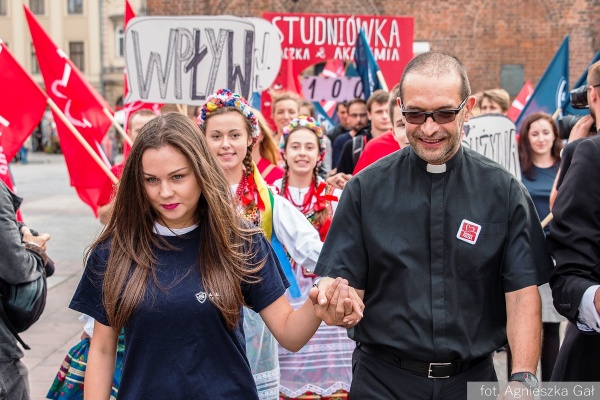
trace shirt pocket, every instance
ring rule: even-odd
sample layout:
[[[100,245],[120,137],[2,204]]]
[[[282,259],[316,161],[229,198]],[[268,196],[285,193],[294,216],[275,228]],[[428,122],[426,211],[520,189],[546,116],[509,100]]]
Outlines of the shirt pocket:
[[[459,277],[465,280],[475,281],[483,279],[493,273],[499,274],[501,270],[500,265],[503,259],[507,228],[507,223],[481,223],[481,229],[474,244],[472,244],[456,238],[457,246],[455,261],[455,268]]]

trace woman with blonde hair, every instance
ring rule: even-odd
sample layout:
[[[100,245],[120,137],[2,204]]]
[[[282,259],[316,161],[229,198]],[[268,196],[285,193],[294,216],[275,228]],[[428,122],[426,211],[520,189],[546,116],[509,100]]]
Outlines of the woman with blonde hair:
[[[272,98],[271,105],[273,122],[275,123],[276,129],[273,135],[273,138],[276,145],[279,146],[283,135],[283,128],[289,124],[293,118],[299,115],[300,105],[301,98],[293,92],[281,91],[270,94]]]
[[[252,153],[252,159],[256,165],[261,175],[267,184],[272,185],[275,180],[282,178],[284,171],[276,165],[281,161],[281,157],[279,150],[272,137],[273,133],[269,127],[263,115],[258,110],[252,109],[258,120],[259,134],[257,140],[258,146],[253,146]]]

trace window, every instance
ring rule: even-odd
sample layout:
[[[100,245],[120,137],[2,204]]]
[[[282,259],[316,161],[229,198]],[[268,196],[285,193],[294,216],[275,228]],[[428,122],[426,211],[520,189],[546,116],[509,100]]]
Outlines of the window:
[[[68,14],[83,14],[83,0],[68,0]]]
[[[7,1],[5,0],[0,0],[0,16],[6,16],[7,14]]]
[[[84,71],[84,42],[69,42],[69,56],[73,63],[78,67],[80,71]]]
[[[115,48],[115,52],[117,57],[123,57],[124,55],[124,44],[125,46],[124,39],[124,27],[120,26],[115,28],[115,41],[116,39]]]
[[[29,3],[29,7],[34,15],[44,15],[44,0],[30,0]]]
[[[30,51],[31,57],[31,73],[34,74],[39,74],[40,72],[38,60],[36,54],[35,48],[32,42],[30,45],[31,53]]]

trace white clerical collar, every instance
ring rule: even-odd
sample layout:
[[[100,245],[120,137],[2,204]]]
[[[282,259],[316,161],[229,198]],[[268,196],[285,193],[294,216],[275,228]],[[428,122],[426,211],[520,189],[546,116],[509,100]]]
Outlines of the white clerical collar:
[[[198,223],[188,227],[182,228],[173,229],[166,227],[162,225],[155,221],[154,228],[154,233],[158,234],[162,236],[179,236],[187,233],[197,228],[198,227]]]
[[[427,172],[437,174],[446,172],[446,164],[436,165],[430,164],[428,163],[426,167]]]

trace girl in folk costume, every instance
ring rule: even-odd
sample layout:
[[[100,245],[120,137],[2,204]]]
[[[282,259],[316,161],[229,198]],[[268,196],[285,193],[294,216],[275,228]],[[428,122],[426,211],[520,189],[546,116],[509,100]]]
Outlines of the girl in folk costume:
[[[285,164],[285,174],[283,178],[275,182],[280,194],[291,202],[311,223],[324,241],[332,219],[341,191],[326,184],[317,173],[326,153],[326,145],[320,125],[311,117],[299,116],[283,129],[283,138],[281,150]],[[279,347],[279,359],[281,372],[280,395],[281,400],[293,399],[298,397],[316,399],[346,399],[350,387],[352,375],[352,353],[356,345],[347,335],[346,329],[327,326],[322,324],[311,340],[296,354]],[[294,298],[285,292],[294,308],[300,307],[304,299],[306,299],[316,277],[305,265],[294,264],[294,274],[302,295],[300,298]]]
[[[258,136],[258,121],[247,101],[239,95],[223,88],[208,98],[199,117],[199,125],[206,136],[209,147],[221,166],[238,206],[239,212],[254,225],[261,228],[273,246],[291,285],[290,289],[297,298],[300,294],[291,268],[281,245],[285,246],[292,258],[302,265],[313,268],[316,264],[322,245],[318,234],[295,207],[283,198],[272,194],[252,161],[252,150]],[[277,344],[272,335],[253,311],[244,308],[244,328],[248,357],[261,399],[277,399],[279,391],[279,367],[277,355]]]

